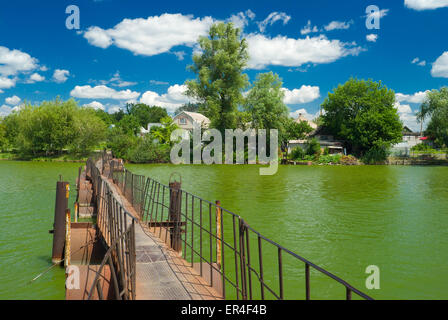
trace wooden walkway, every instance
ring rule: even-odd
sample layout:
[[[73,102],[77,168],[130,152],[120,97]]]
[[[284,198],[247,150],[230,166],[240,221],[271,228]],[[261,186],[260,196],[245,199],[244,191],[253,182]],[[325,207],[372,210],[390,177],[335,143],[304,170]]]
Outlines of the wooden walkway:
[[[201,277],[199,272],[189,263],[181,257],[179,253],[173,250],[153,233],[149,229],[147,226],[140,222],[135,229],[136,263],[136,300],[221,300],[222,296],[220,288],[212,287],[207,279]],[[131,214],[138,219],[138,215],[134,208],[124,196],[112,180],[103,175],[102,177],[108,184],[115,197],[120,200],[123,207]]]

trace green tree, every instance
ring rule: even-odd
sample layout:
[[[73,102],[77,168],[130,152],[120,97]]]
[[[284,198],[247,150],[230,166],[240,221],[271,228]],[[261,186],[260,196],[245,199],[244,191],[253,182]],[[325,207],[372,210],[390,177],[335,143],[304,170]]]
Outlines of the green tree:
[[[280,138],[282,142],[286,143],[290,140],[294,140],[305,139],[308,134],[313,131],[313,128],[305,121],[296,122],[295,120],[289,117],[285,117],[287,118],[282,119],[282,123],[280,127],[283,129],[280,132]]]
[[[119,109],[118,111],[112,114],[111,115],[111,119],[113,120],[113,124],[117,125],[126,114],[122,109]]]
[[[182,112],[182,111],[193,112],[199,112],[199,113],[203,112],[203,107],[201,104],[197,103],[193,103],[189,102],[176,109],[174,113],[176,115]]]
[[[111,115],[107,112],[103,110],[99,109],[95,110],[95,116],[101,119],[106,126],[108,127],[114,123],[114,119],[113,119],[112,115]]]
[[[128,155],[130,151],[136,147],[138,143],[138,139],[135,135],[126,133],[119,127],[115,127],[108,130],[107,137],[107,147],[111,149],[114,156],[115,157],[124,159],[128,159]]]
[[[126,114],[123,118],[119,121],[117,126],[121,129],[123,133],[130,135],[137,135],[140,131],[141,126],[139,121],[137,117],[133,115]]]
[[[163,118],[162,117],[161,122],[162,126],[158,127],[154,127],[152,128],[150,133],[153,138],[158,139],[159,143],[164,144],[170,145],[172,144],[171,139],[171,135],[174,130],[178,129],[178,127],[173,121],[171,117],[168,116]]]
[[[306,154],[311,156],[315,156],[318,157],[321,153],[321,147],[317,139],[315,138],[313,138],[309,140],[307,144]]]
[[[0,119],[0,152],[3,152],[7,150],[9,146],[9,142],[7,136],[7,129],[3,119],[1,117]]]
[[[212,126],[222,131],[225,129],[232,129],[236,127],[236,117],[237,107],[243,100],[242,91],[248,86],[248,79],[247,75],[242,73],[248,61],[247,44],[245,40],[240,38],[240,29],[234,27],[232,23],[219,23],[214,25],[210,28],[208,37],[199,37],[199,43],[202,53],[193,55],[193,64],[187,68],[197,75],[197,79],[186,82],[187,88],[187,95],[195,98],[204,105],[205,115],[211,119]]]
[[[138,121],[141,127],[146,128],[149,123],[159,123],[161,119],[168,115],[166,109],[156,106],[152,106],[152,107],[142,103],[134,104],[126,104],[126,109],[128,114],[134,116]]]
[[[257,79],[250,90],[245,100],[244,108],[246,112],[250,114],[252,119],[252,127],[259,129],[281,129],[284,119],[288,117],[288,109],[283,102],[284,94],[282,90],[282,82],[277,74],[270,72],[266,73],[257,75]]]
[[[346,141],[350,150],[358,155],[362,155],[372,148],[388,148],[393,144],[401,141],[402,137],[402,124],[396,109],[394,106],[395,100],[395,94],[393,90],[390,90],[380,82],[367,81],[354,79],[352,78],[344,84],[337,87],[334,92],[329,94],[322,105],[325,113],[322,117],[323,122],[335,136]]]
[[[439,90],[433,90],[427,94],[427,98],[421,106],[421,110],[417,115],[418,121],[423,122],[426,118],[430,117],[430,121],[425,132],[425,134],[432,138],[438,146],[443,147],[448,146],[448,87],[443,87]]]
[[[70,144],[70,148],[73,153],[83,155],[87,155],[105,139],[106,129],[106,125],[102,119],[98,117],[96,111],[89,109],[78,109],[75,117],[73,126],[74,132],[74,137]]]

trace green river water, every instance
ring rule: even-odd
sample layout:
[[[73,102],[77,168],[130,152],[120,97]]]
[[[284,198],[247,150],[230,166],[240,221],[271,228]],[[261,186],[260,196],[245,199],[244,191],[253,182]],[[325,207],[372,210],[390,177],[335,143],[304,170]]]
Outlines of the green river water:
[[[240,215],[256,230],[287,248],[323,267],[375,298],[380,299],[448,299],[448,167],[380,166],[281,166],[275,176],[259,176],[258,166],[184,166],[162,165],[128,165],[130,171],[152,177],[166,184],[171,173],[176,171],[182,174],[183,188],[209,201],[219,199],[224,207]],[[78,164],[17,162],[0,161],[0,299],[64,299],[64,270],[57,267],[31,284],[30,280],[51,265],[51,252],[52,236],[47,231],[52,228],[54,209],[55,187],[59,173],[74,186]],[[345,292],[340,285],[311,272],[311,298],[345,298]],[[303,279],[303,265],[297,269],[286,261],[284,270],[287,293],[303,292],[303,284],[294,284],[294,279]],[[369,290],[365,288],[366,268],[369,264],[380,267],[380,290]]]

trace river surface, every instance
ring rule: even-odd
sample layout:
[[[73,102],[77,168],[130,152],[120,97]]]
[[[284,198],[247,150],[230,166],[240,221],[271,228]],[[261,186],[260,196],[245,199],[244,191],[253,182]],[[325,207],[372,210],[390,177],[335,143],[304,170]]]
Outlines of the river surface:
[[[178,172],[182,175],[182,188],[210,201],[219,199],[223,207],[242,216],[251,226],[265,236],[330,271],[376,299],[448,299],[448,184],[448,167],[380,166],[281,166],[275,176],[259,176],[258,166],[225,166],[127,165],[132,172],[149,176],[167,184],[171,173]],[[52,229],[56,182],[60,173],[74,187],[78,164],[17,162],[0,161],[0,299],[64,299],[64,271],[58,266],[32,283],[28,282],[51,265],[52,236],[47,231]],[[311,271],[311,298],[345,298],[343,287]],[[301,284],[295,287],[294,280],[303,278],[303,267],[286,262],[284,273],[287,285],[286,295],[304,291]],[[380,271],[380,289],[367,290],[365,283],[368,276],[365,272],[368,265],[378,266]]]

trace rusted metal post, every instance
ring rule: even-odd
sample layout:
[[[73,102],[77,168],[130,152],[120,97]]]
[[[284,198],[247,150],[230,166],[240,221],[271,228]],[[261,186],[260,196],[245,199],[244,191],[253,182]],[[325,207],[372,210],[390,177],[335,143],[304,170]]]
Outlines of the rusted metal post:
[[[217,248],[216,247],[217,256],[217,262],[216,260],[219,269],[221,269],[222,261],[222,234],[221,225],[222,215],[221,204],[219,200],[215,200],[216,208],[216,235],[217,239],[216,242]]]
[[[53,230],[53,239],[52,258],[52,262],[56,263],[60,262],[63,258],[64,253],[65,231],[65,212],[68,206],[69,190],[69,182],[57,181],[56,193],[55,210]]]
[[[71,218],[70,209],[66,209],[65,214],[65,227],[66,225],[65,232],[65,257],[64,264],[66,268],[70,263],[71,253],[71,226]]]
[[[74,218],[75,222],[78,222],[79,209],[79,205],[78,202],[75,202],[74,207],[75,212],[75,216]]]
[[[181,222],[181,203],[182,199],[180,190],[181,188],[181,182],[170,182],[169,186],[170,188],[170,202],[169,211],[170,221],[173,223],[173,227],[170,228],[170,240],[171,246],[174,250],[179,251],[181,250],[181,228],[180,230]]]

